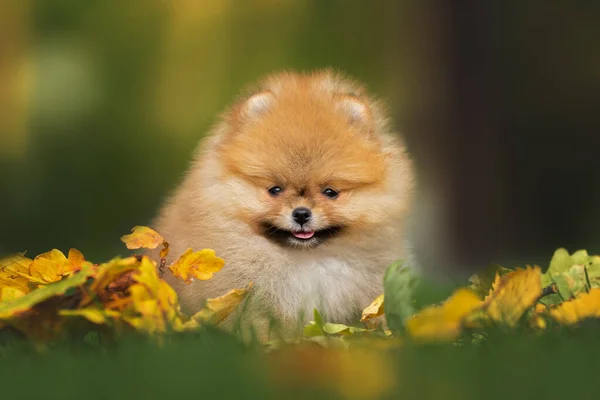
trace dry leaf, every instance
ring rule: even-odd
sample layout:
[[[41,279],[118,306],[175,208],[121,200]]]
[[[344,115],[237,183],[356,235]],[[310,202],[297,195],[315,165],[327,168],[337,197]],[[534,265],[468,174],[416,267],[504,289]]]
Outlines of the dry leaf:
[[[207,323],[212,325],[216,325],[226,319],[244,299],[247,295],[252,286],[251,282],[246,289],[234,289],[222,296],[214,298],[208,299],[204,308],[192,316],[189,321],[185,326],[185,328],[191,328],[199,326],[202,323]]]
[[[28,274],[29,270],[29,265],[34,261],[24,256],[24,253],[16,253],[0,259],[0,301],[8,300],[12,300],[25,294],[30,291],[29,280],[20,274]]]
[[[592,288],[589,293],[584,293],[571,300],[566,301],[554,307],[551,307],[548,312],[551,317],[558,322],[565,325],[571,325],[576,324],[587,318],[600,318],[600,288]]]
[[[363,310],[361,320],[359,321],[364,322],[376,318],[384,314],[384,294],[381,294],[368,306]]]
[[[192,249],[188,249],[182,256],[169,267],[174,276],[188,283],[192,283],[192,277],[201,280],[207,280],[211,278],[215,272],[220,271],[224,264],[224,260],[216,256],[215,251],[211,249],[205,249],[195,252],[192,251]]]
[[[540,297],[542,289],[541,284],[541,272],[539,267],[528,267],[525,270],[520,268],[501,277],[497,276],[490,294],[485,300],[484,309],[488,317],[493,321],[504,324],[510,327],[514,327],[526,311],[533,306]]]
[[[150,228],[145,226],[136,226],[132,229],[132,233],[121,237],[121,241],[125,243],[128,249],[137,249],[142,248],[153,249],[164,243],[164,239],[157,232]]]
[[[420,340],[455,340],[461,332],[464,319],[470,314],[481,307],[482,303],[478,296],[469,289],[458,289],[442,306],[432,306],[424,309],[418,314],[407,321],[406,328],[413,338]]]

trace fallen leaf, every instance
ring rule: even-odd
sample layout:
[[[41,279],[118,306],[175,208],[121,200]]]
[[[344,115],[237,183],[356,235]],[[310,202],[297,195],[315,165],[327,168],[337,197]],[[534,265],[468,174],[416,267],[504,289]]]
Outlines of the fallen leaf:
[[[486,299],[484,303],[484,310],[487,316],[493,321],[504,324],[510,327],[514,327],[525,312],[534,305],[541,295],[542,290],[541,281],[541,272],[539,267],[528,267],[524,269],[519,268],[496,279],[492,291]]]
[[[561,324],[568,325],[576,324],[587,318],[600,318],[600,288],[592,288],[589,293],[584,293],[573,299],[564,302],[557,306],[549,308],[548,313],[552,318]]]
[[[28,274],[20,273],[20,275],[27,278],[32,282],[43,284],[59,281],[65,276],[67,276],[77,271],[81,270],[83,264],[85,260],[83,255],[76,249],[70,249],[67,258],[59,249],[54,249],[48,252],[43,253],[35,257],[29,267]]]
[[[365,322],[378,317],[384,314],[384,294],[381,294],[368,306],[362,311],[361,322]]]
[[[243,300],[247,295],[252,286],[252,282],[246,289],[234,289],[222,296],[214,298],[208,299],[204,308],[192,316],[186,327],[194,327],[201,323],[205,323],[213,325],[217,325],[228,317]]]
[[[201,280],[207,280],[212,278],[213,274],[221,270],[224,264],[224,260],[216,256],[215,251],[211,249],[205,249],[195,252],[191,249],[187,249],[181,257],[170,266],[169,269],[175,277],[179,278],[187,283],[191,283],[193,278]]]
[[[13,300],[18,297],[27,293],[30,291],[29,280],[20,274],[27,274],[29,270],[29,266],[33,260],[24,256],[24,253],[17,253],[15,254],[9,255],[0,259],[0,301],[9,300]]]
[[[481,307],[482,303],[478,296],[470,289],[458,289],[442,306],[431,306],[424,309],[406,322],[406,327],[411,336],[418,340],[438,340],[451,341],[456,339],[460,335],[463,325],[464,319],[470,314]]]
[[[97,298],[105,301],[109,296],[109,285],[118,280],[118,278],[129,272],[137,269],[141,262],[135,257],[128,257],[126,258],[115,258],[108,262],[95,266],[96,271],[94,280],[91,284],[88,291],[85,292],[80,305],[82,307],[87,305]]]
[[[27,294],[12,301],[0,302],[0,319],[7,319],[29,310],[34,306],[52,297],[65,294],[69,289],[83,285],[91,277],[95,271],[91,264],[85,264],[82,270],[60,281],[52,283],[34,290]]]
[[[126,247],[131,250],[141,248],[154,249],[160,245],[163,244],[164,240],[157,232],[150,228],[146,226],[136,226],[132,229],[132,233],[121,237],[121,241],[125,243]]]
[[[130,297],[130,303],[122,312],[122,319],[138,330],[151,334],[158,332],[162,333],[174,327],[179,316],[179,307],[176,293],[166,282],[158,277],[156,264],[145,255],[141,261],[139,267],[132,276],[136,283],[130,286],[128,290]]]

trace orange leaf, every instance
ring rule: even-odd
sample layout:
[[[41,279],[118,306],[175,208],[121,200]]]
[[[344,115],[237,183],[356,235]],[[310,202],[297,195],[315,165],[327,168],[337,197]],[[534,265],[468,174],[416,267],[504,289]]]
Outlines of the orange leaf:
[[[145,226],[136,226],[132,229],[132,233],[121,237],[121,241],[125,243],[128,249],[135,249],[144,248],[153,249],[157,247],[163,243],[164,239],[157,232],[150,228]]]

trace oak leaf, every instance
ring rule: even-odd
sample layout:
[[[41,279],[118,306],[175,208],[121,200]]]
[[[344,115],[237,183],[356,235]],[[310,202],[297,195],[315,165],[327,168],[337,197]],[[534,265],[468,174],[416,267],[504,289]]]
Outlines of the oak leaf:
[[[34,282],[40,284],[45,284],[58,281],[74,272],[81,270],[82,266],[85,261],[84,257],[81,252],[76,249],[70,249],[67,258],[60,250],[54,249],[48,252],[43,253],[35,257],[29,268],[28,274],[21,273],[19,274]]]
[[[7,319],[29,310],[36,305],[52,297],[62,295],[71,289],[83,285],[94,274],[95,270],[91,264],[85,263],[82,270],[60,281],[52,283],[34,290],[23,296],[17,298],[11,301],[0,302],[0,319]]]
[[[24,295],[30,291],[29,280],[20,274],[28,274],[29,270],[29,266],[33,260],[24,256],[24,253],[18,253],[9,255],[0,259],[0,301],[9,300],[13,300]]]
[[[211,279],[214,273],[220,271],[224,264],[224,260],[216,256],[215,250],[209,249],[205,249],[195,252],[191,249],[187,249],[169,268],[174,276],[190,284],[194,278],[201,280],[206,280]]]
[[[160,245],[163,244],[164,240],[162,236],[152,229],[146,226],[136,226],[132,229],[132,233],[121,237],[121,241],[125,243],[126,247],[131,250],[141,248],[154,249]]]

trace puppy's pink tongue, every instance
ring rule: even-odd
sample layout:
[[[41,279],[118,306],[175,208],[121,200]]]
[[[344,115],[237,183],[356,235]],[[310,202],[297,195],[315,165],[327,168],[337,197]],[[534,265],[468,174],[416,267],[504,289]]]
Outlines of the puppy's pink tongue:
[[[311,232],[292,232],[295,237],[303,239],[308,239],[310,238],[314,235],[314,231],[309,231]]]

